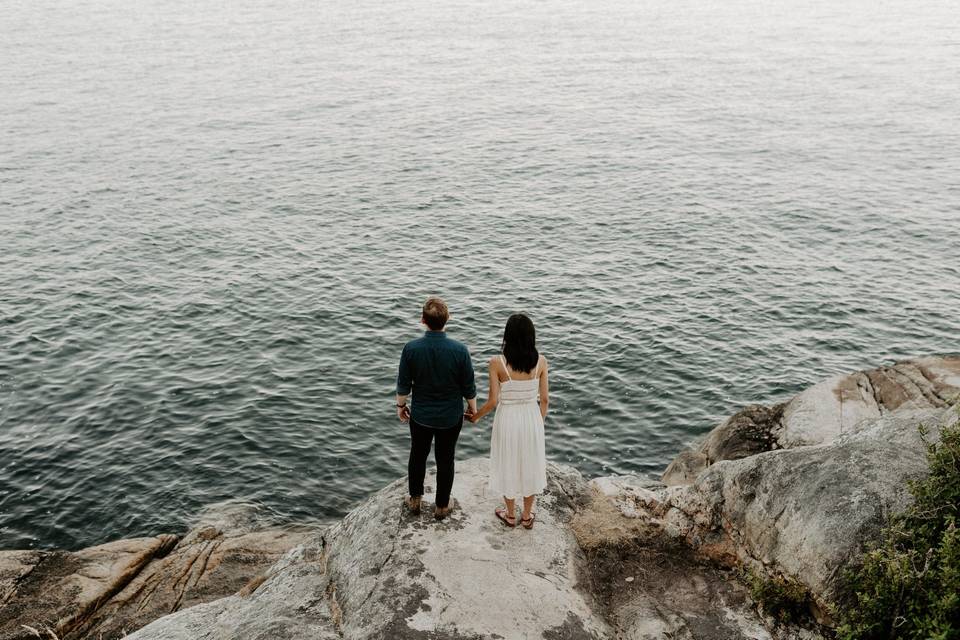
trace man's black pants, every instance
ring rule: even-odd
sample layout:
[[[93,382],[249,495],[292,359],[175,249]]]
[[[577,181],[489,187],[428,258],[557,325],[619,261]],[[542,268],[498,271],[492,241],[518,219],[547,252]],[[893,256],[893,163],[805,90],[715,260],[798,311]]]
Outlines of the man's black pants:
[[[424,492],[424,481],[426,470],[426,464],[431,448],[431,441],[435,440],[434,456],[437,464],[437,484],[435,505],[443,509],[448,506],[455,470],[455,454],[457,441],[463,424],[463,420],[453,427],[442,429],[424,426],[411,419],[409,423],[411,436],[411,447],[408,466],[409,495],[414,496],[422,496]]]

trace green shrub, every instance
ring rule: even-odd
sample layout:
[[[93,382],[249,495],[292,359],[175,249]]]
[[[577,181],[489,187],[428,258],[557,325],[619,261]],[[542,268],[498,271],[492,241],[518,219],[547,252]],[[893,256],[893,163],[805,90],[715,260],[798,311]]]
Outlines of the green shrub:
[[[927,478],[910,483],[910,490],[915,499],[914,504],[902,514],[894,517],[884,531],[881,541],[865,553],[860,567],[847,575],[848,601],[838,607],[839,626],[837,632],[839,640],[960,640],[960,422],[941,430],[939,444],[929,443],[927,429],[921,427],[921,435],[926,443],[930,473]]]
[[[766,578],[753,571],[745,571],[742,576],[749,588],[753,599],[760,607],[763,613],[771,616],[783,623],[800,622],[805,620],[809,617],[811,600],[809,591],[799,582],[789,577],[782,577]]]

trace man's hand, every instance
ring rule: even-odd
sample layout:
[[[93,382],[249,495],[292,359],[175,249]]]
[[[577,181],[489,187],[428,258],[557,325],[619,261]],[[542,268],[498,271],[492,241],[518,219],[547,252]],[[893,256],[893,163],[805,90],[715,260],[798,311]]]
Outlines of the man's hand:
[[[476,397],[467,400],[467,407],[464,413],[464,418],[468,420],[473,424],[476,424],[479,419],[476,414],[478,410],[477,408]]]
[[[409,422],[410,416],[410,410],[408,405],[397,406],[397,414],[398,418],[401,422],[405,423]]]

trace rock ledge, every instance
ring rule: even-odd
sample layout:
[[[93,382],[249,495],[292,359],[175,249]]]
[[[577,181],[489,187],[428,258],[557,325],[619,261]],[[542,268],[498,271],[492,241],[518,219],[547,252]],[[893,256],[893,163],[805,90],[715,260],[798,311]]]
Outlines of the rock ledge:
[[[437,523],[428,509],[416,516],[403,509],[404,481],[394,482],[362,503],[338,523],[324,530],[279,528],[258,522],[249,509],[228,505],[208,515],[182,539],[170,536],[124,540],[74,552],[0,551],[0,640],[36,638],[28,627],[51,629],[61,640],[130,638],[134,640],[251,640],[281,638],[428,640],[543,638],[547,640],[653,639],[665,637],[704,640],[816,639],[831,622],[831,605],[840,593],[839,576],[890,517],[910,504],[907,481],[927,473],[925,447],[917,426],[928,425],[933,440],[942,428],[959,420],[954,398],[960,395],[960,356],[918,358],[875,369],[835,376],[775,406],[751,405],[736,413],[670,464],[661,482],[623,475],[585,480],[571,467],[549,464],[549,487],[539,502],[535,529],[506,529],[492,514],[500,499],[487,491],[487,460],[460,462],[453,494],[458,502],[450,518]],[[805,586],[812,599],[811,619],[802,626],[783,626],[760,612],[734,571],[745,568],[760,576],[787,577]]]

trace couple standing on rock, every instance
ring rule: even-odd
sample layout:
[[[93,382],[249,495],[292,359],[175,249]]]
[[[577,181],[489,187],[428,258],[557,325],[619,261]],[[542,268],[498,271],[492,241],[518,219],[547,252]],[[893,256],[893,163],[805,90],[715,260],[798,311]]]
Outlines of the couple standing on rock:
[[[525,314],[510,315],[505,328],[500,353],[489,360],[489,390],[487,402],[478,409],[472,361],[467,346],[448,337],[444,329],[449,317],[448,307],[442,299],[431,296],[423,306],[421,321],[428,329],[424,336],[405,344],[401,355],[397,383],[397,416],[403,422],[410,422],[411,446],[408,467],[409,496],[404,503],[412,511],[419,514],[423,492],[427,460],[433,440],[437,471],[437,485],[434,516],[440,521],[451,512],[450,497],[454,477],[456,444],[465,418],[474,424],[496,408],[491,438],[489,487],[491,492],[503,496],[505,506],[495,509],[495,516],[508,527],[516,527],[516,497],[522,497],[521,525],[528,529],[533,527],[535,516],[533,509],[535,497],[546,488],[544,421],[548,408],[547,359],[536,350],[534,324]],[[467,402],[467,410],[462,409],[464,398]]]

